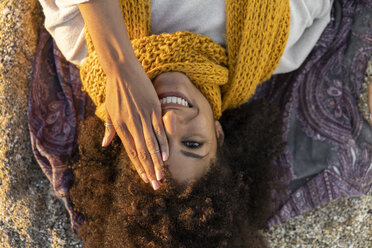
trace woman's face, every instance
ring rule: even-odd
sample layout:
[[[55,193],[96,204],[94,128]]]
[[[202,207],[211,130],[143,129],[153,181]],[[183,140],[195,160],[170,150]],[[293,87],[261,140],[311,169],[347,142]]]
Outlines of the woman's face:
[[[199,178],[207,172],[210,164],[216,157],[217,143],[223,144],[223,132],[219,122],[214,120],[211,106],[207,100],[184,73],[177,72],[167,72],[159,75],[152,81],[161,103],[162,113],[162,117],[168,141],[169,149],[169,157],[166,162],[173,178],[180,183]]]

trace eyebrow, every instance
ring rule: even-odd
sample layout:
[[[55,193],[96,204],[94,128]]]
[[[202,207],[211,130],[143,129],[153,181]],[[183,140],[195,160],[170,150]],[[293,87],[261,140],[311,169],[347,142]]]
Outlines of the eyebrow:
[[[202,159],[208,155],[210,153],[208,152],[207,154],[203,155],[204,156],[195,153],[189,152],[182,150],[181,149],[181,153],[186,156],[189,157],[200,159]]]

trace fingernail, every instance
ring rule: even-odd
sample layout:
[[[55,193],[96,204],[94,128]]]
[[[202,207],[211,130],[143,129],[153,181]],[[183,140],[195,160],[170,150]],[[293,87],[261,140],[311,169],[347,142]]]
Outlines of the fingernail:
[[[102,142],[102,146],[103,148],[106,144],[106,142],[107,138],[105,136]]]
[[[155,190],[159,189],[160,186],[157,180],[152,180],[151,184],[152,184],[153,189]]]
[[[167,160],[167,156],[165,152],[162,152],[162,157],[163,161],[166,161]]]
[[[157,170],[156,173],[156,177],[159,182],[161,180],[163,176],[161,170]]]
[[[141,177],[145,183],[148,183],[149,181],[145,173],[143,173],[142,172]]]

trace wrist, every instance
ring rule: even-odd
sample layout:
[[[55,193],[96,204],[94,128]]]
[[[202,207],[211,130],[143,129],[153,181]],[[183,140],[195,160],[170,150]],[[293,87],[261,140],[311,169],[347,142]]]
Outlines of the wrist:
[[[112,61],[110,63],[105,66],[107,67],[102,67],[108,77],[109,78],[113,80],[108,80],[108,82],[114,82],[116,78],[120,80],[118,81],[130,83],[128,82],[134,82],[137,80],[132,80],[142,76],[139,75],[145,75],[147,76],[141,64],[135,56],[131,57],[127,56],[123,59],[117,60],[113,59],[109,59]]]
[[[142,67],[138,60],[133,51],[125,51],[121,49],[110,48],[109,50],[104,53],[97,53],[97,55],[99,54],[103,54],[103,56],[98,56],[98,58],[100,62],[102,67],[106,74],[119,73],[121,72],[126,74],[134,70],[138,71],[139,67],[143,68]]]
[[[108,72],[116,69],[117,66],[119,68],[132,67],[139,61],[138,60],[133,51],[132,47],[124,47],[120,45],[117,41],[113,40],[108,40],[105,46],[99,47],[96,48],[97,56],[100,63],[105,72]]]

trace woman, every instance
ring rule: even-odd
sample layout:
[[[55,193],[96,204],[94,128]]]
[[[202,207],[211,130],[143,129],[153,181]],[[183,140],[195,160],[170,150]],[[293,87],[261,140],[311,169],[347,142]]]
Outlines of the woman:
[[[125,148],[132,154],[131,158],[137,169],[139,174],[146,182],[150,180],[154,190],[160,186],[157,179],[161,177],[159,173],[162,162],[166,160],[169,155],[169,148],[160,116],[160,108],[158,99],[149,79],[133,52],[120,11],[120,7],[117,0],[110,3],[99,1],[82,1],[41,1],[46,13],[46,26],[56,39],[58,45],[70,61],[80,65],[87,54],[83,36],[83,20],[75,4],[80,3],[79,8],[93,39],[94,46],[97,51],[98,58],[108,78],[107,91],[107,98],[111,100],[105,103],[105,109],[100,109],[101,116],[114,124],[116,128],[108,128],[102,145],[107,145],[117,129]],[[227,44],[222,35],[227,31],[228,37],[239,31],[231,28],[225,30],[225,24],[224,1],[199,4],[199,2],[179,3],[175,1],[152,1],[151,8],[151,19],[145,25],[151,26],[151,33],[157,34],[184,30],[188,30],[207,35],[223,46]],[[332,1],[321,1],[316,4],[304,1],[291,1],[291,17],[292,21],[288,40],[284,36],[278,44],[288,43],[285,51],[278,51],[278,58],[284,52],[276,72],[281,73],[297,69],[309,53],[328,22]],[[137,38],[142,35],[130,30],[130,39]],[[245,101],[253,93],[255,87],[251,87],[250,92],[245,92]],[[267,56],[269,52],[262,49],[250,52],[263,54]],[[146,27],[136,31],[150,34],[150,29]],[[214,6],[215,11],[211,12],[205,10],[208,5]],[[261,20],[256,23],[263,30],[265,22]],[[248,46],[260,48],[259,44],[252,43]],[[226,8],[235,8],[233,3],[229,3]],[[106,110],[111,112],[106,118]],[[279,62],[274,60],[275,64],[274,69]],[[232,23],[234,18],[241,17],[230,17]],[[198,20],[206,24],[201,25]],[[281,15],[279,9],[277,15]],[[153,130],[157,130],[156,136]],[[276,56],[273,52],[271,56]]]
[[[154,192],[138,177],[118,139],[108,148],[102,149],[97,142],[91,142],[102,137],[103,125],[97,118],[89,118],[82,124],[79,140],[79,151],[71,162],[75,177],[73,186],[69,192],[76,211],[84,214],[85,222],[79,229],[79,236],[86,241],[84,247],[266,247],[266,243],[258,230],[266,225],[266,219],[271,215],[271,194],[274,189],[278,191],[283,185],[274,182],[273,177],[278,177],[278,171],[270,167],[270,160],[282,150],[279,118],[268,110],[268,103],[256,101],[242,108],[226,112],[226,119],[221,120],[227,130],[238,128],[238,132],[230,131],[226,141],[218,145],[216,158],[208,163],[208,168],[195,166],[198,162],[188,164],[187,159],[181,159],[175,163],[169,162],[163,170],[164,178],[160,189]],[[235,139],[235,135],[243,135],[249,142],[244,139]],[[236,114],[240,112],[240,118],[232,118]],[[161,85],[162,79],[156,79]]]
[[[353,175],[356,175],[357,171],[353,171],[343,165],[339,166],[332,153],[332,148],[337,147],[338,156],[341,158],[345,155],[355,154],[357,152],[364,154],[362,157],[355,156],[351,156],[353,163],[357,163],[360,166],[354,167],[366,176],[364,177],[368,183],[368,160],[369,148],[364,144],[368,144],[368,135],[360,135],[361,131],[366,134],[371,131],[364,125],[360,124],[362,120],[355,118],[350,122],[345,122],[343,114],[339,115],[340,112],[338,106],[345,105],[353,110],[346,113],[354,113],[354,105],[341,102],[332,105],[332,101],[339,99],[338,83],[341,79],[339,78],[331,79],[336,85],[323,92],[329,92],[333,98],[329,99],[329,109],[336,105],[335,118],[329,119],[327,123],[337,122],[338,128],[336,135],[332,137],[332,129],[325,129],[325,133],[317,126],[313,124],[314,115],[311,108],[307,108],[306,102],[299,99],[311,99],[309,98],[299,98],[298,93],[313,96],[311,90],[304,90],[306,85],[297,83],[309,75],[312,75],[308,82],[314,82],[313,78],[316,78],[322,87],[323,78],[319,78],[315,77],[317,70],[311,70],[325,61],[333,63],[325,63],[323,67],[333,72],[337,72],[337,67],[341,69],[343,65],[349,64],[349,60],[331,60],[340,54],[350,56],[354,50],[345,50],[351,52],[344,54],[345,47],[344,43],[337,43],[337,41],[344,41],[348,32],[340,32],[342,35],[337,34],[342,27],[349,31],[353,28],[350,24],[352,19],[356,13],[366,13],[361,10],[362,6],[367,9],[370,7],[367,3],[360,3],[354,6],[350,3],[341,2],[335,5],[335,20],[328,26],[328,30],[326,34],[330,37],[336,37],[334,45],[327,37],[320,40],[321,41],[307,61],[298,72],[292,74],[282,75],[273,78],[270,84],[266,84],[261,87],[255,97],[266,97],[272,102],[278,102],[283,104],[283,111],[285,135],[290,143],[284,154],[278,160],[274,161],[280,163],[280,166],[287,169],[287,176],[284,180],[291,183],[291,191],[287,193],[290,197],[289,199],[275,202],[283,207],[277,206],[280,212],[268,221],[270,225],[290,218],[307,210],[343,196],[346,194],[351,195],[358,195],[366,192],[370,189],[370,184],[358,184]],[[69,177],[69,175],[63,166],[57,167],[61,164],[58,156],[52,156],[44,149],[39,149],[34,153],[40,158],[44,155],[54,164],[52,172],[48,166],[43,167],[53,183],[56,193],[62,192],[62,196],[68,186],[66,182],[71,182],[65,178],[62,181],[59,177]],[[305,153],[293,153],[302,155],[304,157],[298,156],[291,157],[291,149],[299,148],[296,142],[296,137],[304,137],[304,144],[308,144],[317,143],[321,150],[331,154],[331,165],[323,161],[328,156],[321,156],[322,153],[318,153],[321,159],[318,166],[311,166],[312,160],[306,160]],[[350,82],[360,82],[360,77],[357,76],[364,68],[356,66],[358,73],[345,71],[344,77],[351,78]],[[318,191],[319,198],[315,197],[311,193],[309,197],[308,192],[314,193],[317,184],[321,188],[327,188],[329,195],[325,198],[321,198],[325,195]],[[363,144],[361,148],[352,143],[344,143],[345,137],[349,140],[353,140],[356,137],[362,137],[362,140],[357,140]],[[295,128],[300,126],[297,121],[298,117],[302,123],[306,126],[306,136],[301,130]],[[351,130],[356,130],[351,133],[348,128],[342,128],[352,122]],[[368,44],[368,40],[361,38],[361,43]],[[326,59],[326,51],[330,50],[333,52],[328,52],[330,59]],[[354,45],[358,43],[356,36],[352,36],[354,39]],[[76,223],[73,213],[71,211],[73,223]],[[302,164],[311,165],[301,169]],[[35,122],[30,121],[31,130]],[[305,114],[312,114],[308,116],[303,114],[301,110],[305,110]],[[337,136],[344,133],[348,134],[341,137]],[[323,138],[326,142],[317,142]],[[365,54],[368,49],[366,49],[360,54]],[[52,124],[54,118],[48,119]],[[301,163],[301,161],[307,161],[309,164]],[[343,14],[341,19],[337,13]],[[297,117],[292,114],[299,112]],[[308,168],[316,169],[309,172]],[[359,33],[369,33],[364,30]],[[322,187],[324,181],[327,187]],[[358,90],[351,92],[355,95]],[[328,80],[328,74],[324,74]],[[281,80],[281,84],[275,83]],[[37,142],[40,139],[32,139]],[[57,185],[60,181],[63,185]],[[347,187],[347,185],[353,185],[353,187]],[[309,204],[303,203],[309,200]],[[319,60],[318,64],[313,61]],[[324,107],[319,104],[318,108]],[[322,128],[324,123],[320,123]],[[291,131],[287,131],[289,126]],[[350,157],[345,157],[346,161]],[[294,163],[298,167],[293,167]],[[41,159],[38,161],[46,162]],[[361,14],[359,18],[364,17]],[[84,99],[79,96],[78,99]],[[355,60],[357,64],[359,60]],[[310,100],[315,102],[318,100]],[[363,61],[359,63],[362,65]],[[293,96],[297,98],[290,98]],[[332,177],[331,181],[328,179]]]

